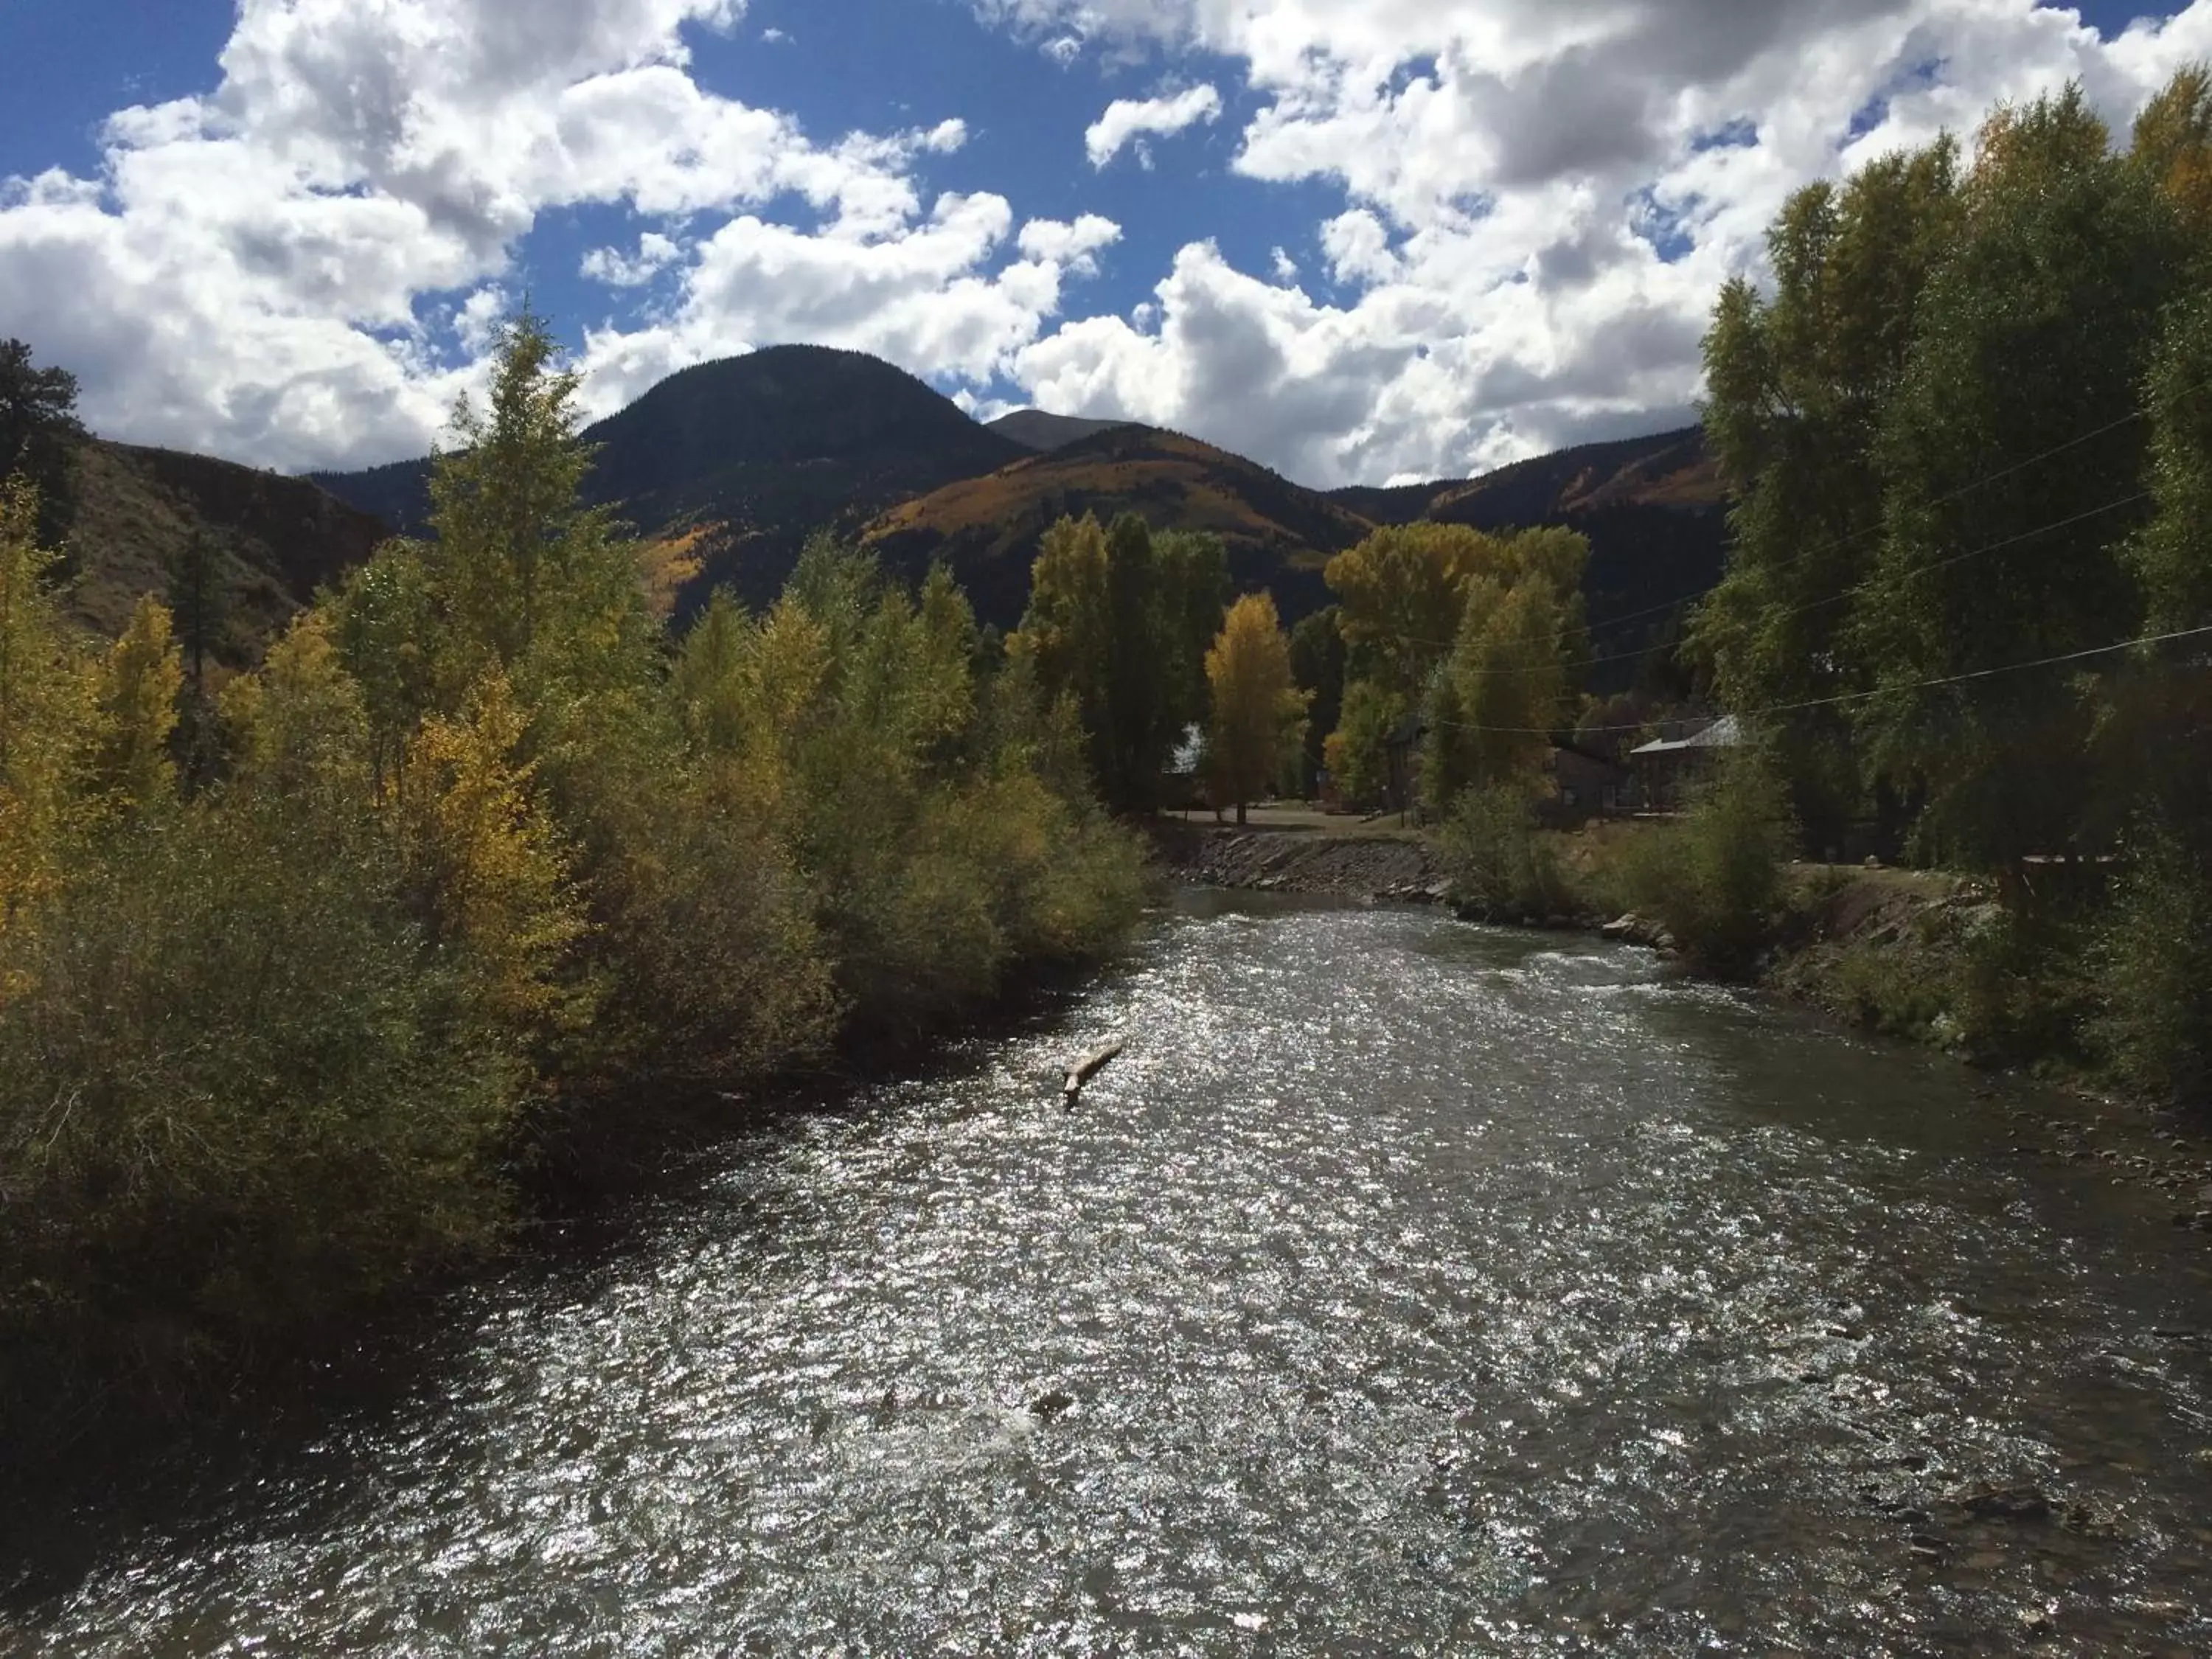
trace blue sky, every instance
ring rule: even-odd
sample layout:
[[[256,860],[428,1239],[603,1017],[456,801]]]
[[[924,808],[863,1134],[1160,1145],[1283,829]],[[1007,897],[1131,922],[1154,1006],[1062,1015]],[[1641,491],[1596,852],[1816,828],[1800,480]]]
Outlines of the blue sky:
[[[80,374],[87,414],[102,431],[288,468],[381,461],[428,447],[454,397],[480,383],[490,326],[526,294],[576,354],[593,410],[612,409],[684,363],[787,339],[817,339],[886,355],[985,415],[1027,404],[1179,426],[1320,484],[1462,475],[1559,444],[1679,422],[1697,396],[1697,336],[1721,280],[1759,267],[1763,227],[1794,186],[2077,76],[2117,125],[2181,62],[2212,54],[2212,5],[2043,7],[2018,0],[0,0],[0,60],[12,66],[1,120],[0,328]]]

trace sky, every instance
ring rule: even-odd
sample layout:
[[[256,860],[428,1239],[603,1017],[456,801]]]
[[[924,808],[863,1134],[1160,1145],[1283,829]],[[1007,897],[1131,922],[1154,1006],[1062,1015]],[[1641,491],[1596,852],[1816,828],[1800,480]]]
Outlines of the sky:
[[[101,434],[289,471],[365,465],[428,452],[460,396],[482,387],[500,322],[526,302],[549,320],[580,372],[586,412],[611,413],[680,367],[780,343],[870,350],[923,377],[982,419],[1019,407],[1149,422],[1206,438],[1316,487],[1461,477],[1571,443],[1662,429],[1694,417],[1702,331],[1723,281],[1762,273],[1764,231],[1790,191],[2077,79],[2117,130],[2183,64],[2212,58],[2212,3],[2039,5],[2033,0],[0,0],[0,331],[78,375],[85,420]]]

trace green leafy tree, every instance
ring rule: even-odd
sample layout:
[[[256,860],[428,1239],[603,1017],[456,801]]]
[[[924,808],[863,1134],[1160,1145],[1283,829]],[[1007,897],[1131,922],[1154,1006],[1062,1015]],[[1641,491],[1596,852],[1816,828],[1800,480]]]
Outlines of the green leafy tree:
[[[1044,537],[1017,647],[1030,655],[1048,701],[1071,695],[1090,738],[1091,767],[1107,803],[1120,811],[1147,811],[1156,804],[1161,773],[1186,726],[1202,714],[1203,653],[1216,621],[1201,635],[1196,618],[1210,604],[1216,620],[1225,569],[1218,543],[1209,538],[1166,538],[1158,546],[1141,518],[1124,514],[1108,529],[1091,518],[1059,522]]]
[[[1723,288],[1705,346],[1708,386],[1705,428],[1735,494],[1728,570],[1697,614],[1692,653],[1712,667],[1717,694],[1734,708],[1771,708],[1851,695],[1872,684],[1871,667],[1850,643],[1851,598],[1875,563],[1887,479],[1877,441],[1904,376],[1929,281],[1960,240],[1964,213],[1955,143],[1947,137],[1919,151],[1887,155],[1863,167],[1843,185],[1812,185],[1792,196],[1767,236],[1775,288],[1765,296],[1740,278]],[[1844,708],[1833,704],[1778,716],[1779,744],[1797,808],[1808,823],[1831,830],[1857,813],[1863,784],[1854,734]]]
[[[2082,823],[2082,778],[2094,702],[2074,678],[2058,672],[2005,672],[1952,684],[1929,684],[2126,639],[2140,618],[2133,581],[2114,550],[2139,523],[2145,434],[2134,413],[2179,267],[2175,222],[2160,195],[2110,149],[2106,131],[2075,88],[2021,109],[2001,111],[1984,127],[1957,248],[1923,294],[1915,343],[1880,438],[1886,533],[1854,624],[1854,641],[1881,695],[1859,706],[1856,721],[1884,775],[1928,801],[1923,844],[1968,862],[2008,870],[2023,855],[2074,846]]]
[[[1325,761],[1343,799],[1356,805],[1371,806],[1384,801],[1389,791],[1389,742],[1409,710],[1407,701],[1393,690],[1371,680],[1354,679],[1346,685],[1340,722],[1325,743]]]

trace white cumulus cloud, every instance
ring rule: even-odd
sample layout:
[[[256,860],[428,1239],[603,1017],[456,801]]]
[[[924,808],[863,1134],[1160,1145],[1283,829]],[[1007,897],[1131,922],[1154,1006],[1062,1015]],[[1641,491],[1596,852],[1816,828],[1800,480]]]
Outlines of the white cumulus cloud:
[[[1699,340],[1723,280],[1763,270],[1765,229],[1791,190],[1946,129],[1968,135],[1994,101],[2029,99],[2076,77],[2117,129],[2183,63],[2212,55],[2212,0],[2102,36],[2073,11],[2021,0],[972,0],[979,15],[1037,41],[1074,40],[1103,64],[1237,62],[1253,103],[1232,167],[1248,179],[1334,189],[1341,205],[1311,228],[1322,257],[1316,272],[1294,281],[1279,263],[1243,272],[1209,242],[1184,246],[1137,319],[1070,319],[1020,353],[1016,374],[1036,400],[1058,409],[1159,422],[1240,448],[1313,483],[1455,476],[1559,445],[1691,419],[1700,388]]]
[[[517,252],[548,210],[616,204],[644,221],[635,249],[598,248],[582,257],[583,272],[617,290],[668,275],[647,321],[592,332],[582,359],[589,406],[609,410],[672,368],[769,341],[819,339],[880,351],[919,373],[989,381],[1060,307],[1063,286],[1109,239],[1101,220],[1018,237],[1012,207],[1000,197],[934,195],[925,180],[930,161],[965,144],[963,120],[817,141],[787,115],[716,95],[693,76],[685,30],[734,28],[742,0],[243,0],[205,94],[117,112],[106,125],[98,172],[0,182],[0,329],[79,374],[88,422],[111,434],[289,468],[362,465],[424,452],[441,432],[455,394],[482,384],[492,328],[528,283]]]
[[[1086,153],[1094,168],[1103,168],[1126,148],[1147,137],[1174,136],[1197,124],[1218,121],[1224,108],[1220,94],[1212,85],[1200,85],[1178,94],[1144,100],[1118,100],[1111,103],[1085,133]]]

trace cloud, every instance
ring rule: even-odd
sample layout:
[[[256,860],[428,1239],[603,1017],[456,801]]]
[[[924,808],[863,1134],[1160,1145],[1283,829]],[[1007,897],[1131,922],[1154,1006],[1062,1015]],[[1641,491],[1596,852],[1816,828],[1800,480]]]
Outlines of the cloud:
[[[582,271],[618,294],[658,279],[649,316],[591,334],[583,359],[591,407],[610,408],[667,370],[765,340],[821,338],[861,345],[939,378],[990,380],[1038,331],[1114,229],[1095,218],[1017,235],[1012,205],[993,195],[933,196],[926,169],[968,141],[963,120],[817,142],[790,116],[714,94],[691,75],[687,29],[733,29],[745,9],[728,0],[242,0],[211,92],[111,117],[96,176],[52,173],[0,185],[0,327],[80,375],[86,418],[102,432],[288,468],[357,465],[424,452],[440,433],[456,394],[483,384],[492,325],[527,282],[515,263],[524,240],[549,210],[617,204],[645,221],[634,251],[601,247],[581,256]]]
[[[617,288],[637,287],[650,283],[661,270],[683,255],[679,243],[658,233],[647,232],[641,235],[638,253],[629,257],[614,249],[603,247],[587,251],[580,265],[582,276]]]
[[[1687,419],[1701,387],[1699,343],[1717,289],[1729,275],[1763,273],[1765,229],[1792,190],[1948,128],[1969,134],[1992,102],[2031,98],[2075,77],[2117,125],[2185,61],[2212,55],[2212,0],[2104,37],[2074,13],[2019,0],[975,0],[979,14],[1030,39],[1076,40],[1084,52],[1241,64],[1250,105],[1232,169],[1257,183],[1334,188],[1342,204],[1315,226],[1321,269],[1300,284],[1277,264],[1248,275],[1209,242],[1184,246],[1140,318],[1068,319],[1019,354],[1019,383],[1049,407],[1171,424],[1245,451],[1316,484],[1462,474],[1559,445]]]
[[[1118,100],[1111,103],[1085,134],[1086,152],[1094,168],[1103,168],[1127,145],[1150,136],[1167,137],[1180,133],[1195,124],[1217,122],[1223,110],[1222,100],[1216,88],[1203,84],[1176,94],[1145,100]]]
[[[1238,111],[1230,186],[1305,219],[1222,227],[1225,245],[1194,239],[1113,300],[1127,315],[1085,315],[1079,285],[1133,258],[1121,226],[1073,204],[1044,219],[971,173],[957,192],[932,183],[970,129],[945,109],[923,109],[906,130],[814,134],[787,113],[716,94],[695,75],[689,45],[707,29],[765,54],[740,0],[245,0],[204,94],[116,112],[101,130],[99,167],[0,182],[0,328],[80,374],[87,418],[107,433],[287,467],[362,464],[424,451],[459,392],[482,386],[488,342],[529,284],[530,234],[550,216],[599,209],[628,225],[620,245],[567,251],[610,312],[582,340],[587,403],[605,411],[685,364],[776,341],[815,340],[878,352],[989,409],[1012,398],[1194,430],[1316,484],[1460,474],[1562,443],[1685,419],[1699,392],[1698,342],[1721,282],[1764,270],[1765,228],[1793,188],[2076,78],[2118,123],[2185,60],[2212,56],[2212,0],[2105,36],[2072,11],[2018,0],[969,0],[1073,78],[1143,64],[1164,89],[1107,106],[1085,141],[1095,166]]]

